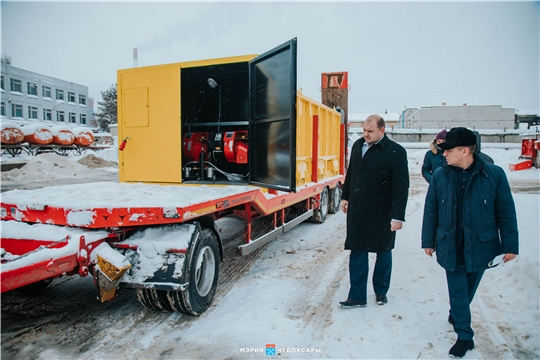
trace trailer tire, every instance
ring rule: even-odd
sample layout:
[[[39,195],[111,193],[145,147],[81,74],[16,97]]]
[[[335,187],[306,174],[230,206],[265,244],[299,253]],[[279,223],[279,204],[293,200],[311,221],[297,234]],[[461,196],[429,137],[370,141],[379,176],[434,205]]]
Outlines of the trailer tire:
[[[341,188],[340,184],[336,184],[336,185],[330,192],[329,206],[329,210],[328,210],[330,214],[335,214],[340,211],[341,197]]]
[[[217,239],[215,234],[210,229],[202,228],[199,232],[198,236],[194,237],[190,242],[184,263],[181,279],[181,283],[187,283],[187,288],[183,291],[169,291],[168,296],[172,309],[178,311],[197,316],[203,313],[211,304],[215,294],[217,286],[219,271],[219,262],[220,258]]]
[[[329,188],[325,187],[324,188],[320,195],[319,208],[315,210],[314,214],[312,218],[313,222],[318,223],[323,223],[326,219],[328,213],[329,207],[329,194],[328,189]]]
[[[150,289],[137,289],[137,296],[140,303],[146,308],[152,310],[163,310],[172,311],[172,308],[169,302],[167,295],[167,291],[162,290]]]

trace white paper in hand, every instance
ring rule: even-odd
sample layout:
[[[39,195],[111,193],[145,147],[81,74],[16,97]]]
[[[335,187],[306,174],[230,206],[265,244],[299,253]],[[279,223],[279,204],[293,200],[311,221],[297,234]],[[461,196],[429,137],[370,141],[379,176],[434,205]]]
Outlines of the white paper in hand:
[[[493,267],[499,265],[503,260],[504,254],[503,254],[496,256],[488,265],[489,267]]]

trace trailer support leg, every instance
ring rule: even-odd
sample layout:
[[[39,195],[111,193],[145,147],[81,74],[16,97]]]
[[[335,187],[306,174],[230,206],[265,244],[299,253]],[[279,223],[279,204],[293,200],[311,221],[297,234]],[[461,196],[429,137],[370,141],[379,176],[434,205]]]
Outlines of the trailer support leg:
[[[85,277],[89,274],[88,266],[90,262],[89,260],[89,256],[90,252],[86,244],[85,238],[84,236],[80,236],[79,243],[78,259],[79,267],[79,274],[81,277]]]
[[[251,205],[250,203],[246,203],[245,205],[244,203],[245,212],[246,232],[245,236],[246,244],[250,242],[252,234],[252,222]]]

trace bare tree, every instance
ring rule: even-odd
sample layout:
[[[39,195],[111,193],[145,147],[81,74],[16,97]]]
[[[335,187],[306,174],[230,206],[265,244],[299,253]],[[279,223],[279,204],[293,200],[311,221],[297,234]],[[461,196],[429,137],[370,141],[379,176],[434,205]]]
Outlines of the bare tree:
[[[12,63],[11,56],[7,55],[8,54],[3,54],[0,59],[0,62],[3,64],[11,65]]]

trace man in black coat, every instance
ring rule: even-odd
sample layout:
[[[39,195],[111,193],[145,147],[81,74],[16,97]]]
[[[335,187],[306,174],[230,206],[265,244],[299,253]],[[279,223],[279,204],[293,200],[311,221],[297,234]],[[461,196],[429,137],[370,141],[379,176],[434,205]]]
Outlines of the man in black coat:
[[[391,251],[394,247],[396,231],[402,228],[402,224],[405,220],[405,211],[408,197],[409,177],[407,155],[404,148],[385,136],[385,123],[380,115],[370,115],[365,121],[363,127],[363,138],[355,142],[352,148],[350,162],[342,192],[342,211],[347,214],[347,235],[344,248],[351,251],[349,265],[350,289],[347,300],[339,303],[341,308],[365,307],[367,303],[367,284],[369,267],[368,256],[370,252],[377,254],[372,281],[377,303],[382,306],[387,303],[387,293],[390,283],[392,263]]]
[[[426,195],[422,228],[422,247],[428,256],[436,254],[438,262],[446,271],[450,305],[450,314],[448,320],[453,326],[458,338],[448,354],[455,358],[460,358],[474,348],[470,306],[485,270],[496,265],[497,260],[507,262],[515,258],[519,249],[517,218],[514,203],[508,181],[502,168],[484,161],[475,151],[477,140],[474,133],[470,130],[462,127],[457,127],[448,132],[444,143],[439,145],[444,151],[447,163],[435,171]]]

